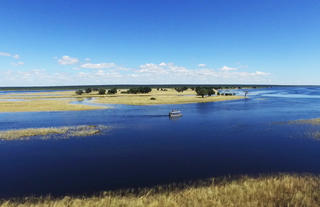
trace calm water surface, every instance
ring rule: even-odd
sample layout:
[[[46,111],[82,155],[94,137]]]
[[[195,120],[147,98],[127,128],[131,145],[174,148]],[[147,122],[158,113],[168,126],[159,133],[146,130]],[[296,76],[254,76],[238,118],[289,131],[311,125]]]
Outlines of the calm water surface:
[[[0,130],[35,127],[68,126],[87,124],[100,124],[109,125],[114,128],[105,135],[83,138],[18,141],[0,141],[0,197],[8,197],[26,195],[50,194],[57,195],[67,194],[90,193],[105,190],[127,187],[146,186],[218,176],[247,174],[254,175],[262,173],[291,172],[299,172],[320,173],[320,142],[309,137],[309,132],[320,130],[320,126],[290,125],[280,123],[292,120],[320,117],[320,87],[284,87],[282,88],[255,89],[249,90],[250,99],[215,103],[204,103],[179,105],[143,106],[134,106],[118,105],[111,109],[91,111],[69,112],[15,113],[0,113]],[[172,108],[182,109],[184,116],[177,120],[170,120],[167,115]]]

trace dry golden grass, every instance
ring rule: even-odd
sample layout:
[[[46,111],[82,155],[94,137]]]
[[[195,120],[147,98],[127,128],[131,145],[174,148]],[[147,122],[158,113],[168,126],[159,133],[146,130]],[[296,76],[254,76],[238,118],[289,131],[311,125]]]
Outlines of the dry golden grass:
[[[222,101],[242,99],[244,97],[238,96],[214,96],[202,98],[196,95],[196,93],[190,89],[181,93],[176,92],[174,89],[167,89],[167,91],[158,91],[154,89],[150,93],[146,94],[119,94],[102,97],[95,99],[94,102],[98,103],[113,104],[117,104],[140,105],[147,105],[170,104],[178,104],[197,103],[214,102],[218,101]],[[151,98],[155,98],[155,100],[151,100]]]
[[[113,95],[105,94],[107,95],[99,95],[98,92],[84,93],[81,95],[77,95],[76,96],[75,91],[64,91],[44,92],[26,93],[14,94],[10,94],[2,95],[1,94],[0,99],[20,99],[18,98],[27,99],[36,99],[53,98],[57,99],[62,98],[85,98],[96,97],[125,96],[123,97],[132,96],[137,96],[168,95],[195,95],[195,92],[190,89],[187,90],[182,93],[179,93],[175,90],[171,88],[168,88],[167,91],[159,91],[155,89],[152,89],[151,93],[145,94],[121,94],[121,92],[124,92],[128,90],[126,89],[120,89],[117,94]]]
[[[36,100],[20,101],[0,101],[0,112],[28,112],[59,111],[73,111],[90,110],[101,109],[104,107],[89,106],[85,105],[71,104],[69,103],[73,100],[72,99],[68,100],[63,99],[61,100],[56,99],[52,100],[40,100],[34,99]]]
[[[99,95],[96,91],[88,94],[76,95],[74,91],[43,92],[35,93],[10,94],[1,96],[0,99],[24,99],[28,101],[0,101],[0,112],[19,112],[42,111],[68,111],[101,109],[101,107],[82,105],[73,105],[68,102],[72,101],[75,98],[96,98],[93,102],[107,104],[117,104],[140,105],[174,104],[199,103],[232,100],[242,99],[244,97],[238,96],[215,96],[202,98],[196,95],[195,91],[189,89],[181,93],[179,93],[170,87],[164,91],[153,89],[149,94],[121,94],[122,91],[126,91],[127,89],[120,89],[117,94],[111,95]],[[151,100],[152,96],[156,100]]]
[[[179,104],[196,103],[200,103],[213,102],[222,101],[233,100],[242,99],[242,97],[238,96],[215,96],[207,97],[203,98],[195,96],[179,96],[159,95],[129,95],[125,96],[113,96],[102,98],[95,99],[94,102],[98,103],[111,104],[117,104],[138,105],[149,105],[170,104]],[[156,100],[151,100],[152,96]]]
[[[103,132],[101,131],[110,128],[107,126],[100,125],[96,126],[92,125],[81,125],[79,126],[64,127],[60,127],[54,128],[55,127],[45,128],[30,128],[24,129],[10,130],[0,131],[0,140],[25,140],[35,136],[39,136],[43,139],[47,139],[51,137],[53,135],[63,135],[62,138],[66,138],[78,136],[91,136]]]
[[[137,191],[133,191],[127,190],[115,192],[104,192],[97,196],[65,197],[61,198],[43,197],[32,197],[0,201],[0,207],[81,207],[100,207],[104,206],[113,207],[142,207],[146,206],[153,207],[176,207],[180,206],[191,207],[197,206],[232,207],[319,207],[320,203],[320,177],[316,176],[306,175],[301,176],[297,175],[279,175],[275,176],[271,176],[255,178],[245,177],[235,180],[218,180],[213,179],[192,184],[162,186],[151,188],[141,189]]]

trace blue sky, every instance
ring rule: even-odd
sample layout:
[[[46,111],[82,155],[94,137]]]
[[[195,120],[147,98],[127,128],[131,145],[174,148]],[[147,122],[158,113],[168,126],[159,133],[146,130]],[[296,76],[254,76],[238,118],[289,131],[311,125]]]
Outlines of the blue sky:
[[[218,0],[134,0],[63,0],[44,1],[40,0],[1,0],[0,8],[0,86],[63,85],[88,84],[159,84],[192,83],[215,84],[320,84],[320,1],[316,0]]]

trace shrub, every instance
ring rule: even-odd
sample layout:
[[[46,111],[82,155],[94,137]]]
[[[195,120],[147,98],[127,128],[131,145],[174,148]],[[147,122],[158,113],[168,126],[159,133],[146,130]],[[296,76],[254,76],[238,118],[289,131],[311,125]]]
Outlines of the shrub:
[[[116,94],[117,93],[117,89],[115,88],[110,89],[108,90],[108,94]]]
[[[82,95],[83,94],[83,90],[79,89],[80,90],[76,90],[75,93],[78,95]]]
[[[104,95],[106,93],[106,89],[100,88],[98,91],[99,95]]]
[[[180,87],[174,89],[178,92],[182,92],[188,89],[188,87],[184,86],[185,87]]]
[[[156,98],[155,97],[151,97],[150,100],[156,100]]]
[[[215,93],[215,92],[212,88],[208,88],[207,91],[208,92],[208,96],[214,95]]]
[[[90,88],[86,88],[85,91],[87,93],[91,93],[92,91],[92,89]]]

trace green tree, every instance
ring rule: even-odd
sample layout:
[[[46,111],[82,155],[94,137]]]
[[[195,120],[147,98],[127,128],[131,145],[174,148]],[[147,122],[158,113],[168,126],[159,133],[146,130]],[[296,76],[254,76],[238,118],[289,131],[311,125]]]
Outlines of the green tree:
[[[113,88],[108,90],[108,94],[116,94],[117,92],[117,88]]]
[[[90,88],[86,88],[85,91],[87,93],[91,93],[92,91],[92,89]]]
[[[203,99],[205,95],[211,96],[215,94],[215,90],[214,92],[213,88],[209,87],[196,87],[195,90],[198,96],[202,96]]]
[[[197,95],[201,96],[203,99],[205,95],[208,95],[208,90],[206,88],[202,87],[200,88],[196,91]]]
[[[75,93],[78,95],[82,95],[83,94],[83,90],[79,89],[80,90],[76,90]]]
[[[215,92],[212,88],[208,88],[207,91],[208,92],[208,96],[214,95],[215,93]]]
[[[104,95],[106,93],[106,89],[100,88],[98,91],[99,95]]]
[[[148,93],[152,91],[153,90],[149,87],[137,87],[135,88],[129,88],[131,89],[127,90],[127,93],[131,94],[144,93]]]
[[[183,87],[179,87],[174,89],[178,92],[182,92],[188,89],[188,87],[184,86]]]

